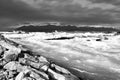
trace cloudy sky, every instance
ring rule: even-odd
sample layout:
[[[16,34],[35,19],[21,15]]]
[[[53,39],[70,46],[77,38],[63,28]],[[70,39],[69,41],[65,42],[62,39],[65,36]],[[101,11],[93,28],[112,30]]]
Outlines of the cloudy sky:
[[[11,25],[27,22],[36,22],[53,21],[57,21],[65,23],[78,24],[78,23],[89,24],[119,24],[120,20],[120,0],[0,0],[0,30],[3,30],[9,28],[9,26],[13,26]]]

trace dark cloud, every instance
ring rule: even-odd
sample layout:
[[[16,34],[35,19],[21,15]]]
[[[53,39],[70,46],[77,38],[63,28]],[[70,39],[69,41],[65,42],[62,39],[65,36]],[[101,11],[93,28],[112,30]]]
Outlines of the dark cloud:
[[[120,3],[120,0],[92,0],[92,2],[99,3],[109,3],[114,5],[118,5],[119,7]]]
[[[120,13],[119,5],[117,4],[119,0],[0,0],[0,24],[1,30],[4,29],[8,28],[10,26],[15,24],[27,22],[31,21],[35,22],[35,21],[39,22],[40,21],[59,21],[65,23],[71,23],[76,24],[80,23],[91,24],[116,24],[120,22],[120,17],[119,13]]]

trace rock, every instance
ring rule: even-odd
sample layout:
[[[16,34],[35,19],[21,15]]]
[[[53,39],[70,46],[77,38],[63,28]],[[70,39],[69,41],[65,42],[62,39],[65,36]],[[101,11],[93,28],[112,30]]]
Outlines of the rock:
[[[26,74],[31,72],[31,70],[26,67],[26,70],[23,71],[25,75]]]
[[[37,63],[30,61],[27,63],[31,64],[29,65],[35,68],[39,69],[47,63]]]
[[[34,62],[30,60],[22,58],[20,58],[19,61],[20,63],[31,66],[37,69],[39,69],[47,63],[40,63]]]
[[[50,76],[56,80],[80,80],[78,78],[70,73],[68,74],[61,74],[54,71],[50,69],[48,69],[48,72]]]
[[[0,48],[0,55],[3,53],[4,49],[1,45]]]
[[[0,62],[0,67],[3,67],[7,62],[5,60],[1,59]]]
[[[31,67],[29,66],[23,66],[22,72],[24,72],[26,74],[31,72]]]
[[[30,77],[32,77],[37,80],[46,80],[44,79],[38,74],[34,72],[31,72]]]
[[[96,41],[102,41],[102,39],[96,39]]]
[[[54,70],[48,69],[49,75],[56,80],[66,80],[64,76],[53,71]]]
[[[22,80],[24,78],[25,74],[22,72],[21,72],[16,76],[15,80]]]
[[[30,73],[30,70],[28,69],[25,70],[19,73],[15,79],[16,80],[24,80],[25,78],[25,77],[30,77],[25,75]],[[26,78],[27,80],[30,80],[28,79]],[[32,79],[31,78],[31,80],[32,80]]]
[[[29,80],[27,78],[23,78],[22,80]]]
[[[43,64],[37,63],[30,61],[26,62],[31,66],[37,69],[40,69],[40,66],[45,65]]]
[[[34,80],[34,79],[30,77],[26,77],[21,80]],[[40,78],[39,80],[41,80]]]
[[[19,58],[19,63],[21,63],[25,65],[27,65],[26,62],[27,64],[27,60],[24,58]]]
[[[6,80],[6,76],[4,75],[0,75],[0,80]]]
[[[38,58],[40,62],[47,62],[48,63],[47,59],[42,56],[41,56]]]
[[[32,77],[38,79],[41,77],[36,73],[32,71],[30,75]]]
[[[11,51],[15,51],[13,52],[17,55],[21,53],[21,49],[20,48],[16,48],[16,47]]]
[[[47,71],[49,67],[46,65],[45,65],[40,68],[40,69],[46,72]]]
[[[34,62],[38,62],[38,61],[35,57],[28,54],[24,54],[24,58],[25,58]]]
[[[17,55],[13,52],[15,51],[8,50],[10,51],[5,51],[3,58],[4,59],[8,62],[11,61],[15,61],[17,59]]]
[[[8,63],[4,66],[4,69],[11,70],[18,70],[22,69],[22,64],[21,66],[18,62],[12,61]]]
[[[54,64],[51,64],[51,68],[52,67],[57,71],[61,73],[68,74],[70,74],[70,72],[66,69]]]
[[[40,74],[42,79],[43,77],[45,80],[49,80],[48,74],[47,74],[43,72],[39,71],[39,76]]]
[[[18,73],[15,71],[8,71],[8,78],[14,78],[14,75]]]
[[[3,71],[0,71],[0,80],[5,80],[6,78],[6,77]]]
[[[10,80],[14,80],[14,78],[10,78],[12,79],[8,79]]]
[[[108,40],[109,38],[108,37],[104,37],[104,40]]]
[[[33,69],[32,67],[31,72],[31,73],[32,78],[34,73],[35,74],[39,75],[40,77],[46,80],[49,80],[48,73],[47,75],[44,71]],[[33,74],[32,74],[32,73],[33,73]]]

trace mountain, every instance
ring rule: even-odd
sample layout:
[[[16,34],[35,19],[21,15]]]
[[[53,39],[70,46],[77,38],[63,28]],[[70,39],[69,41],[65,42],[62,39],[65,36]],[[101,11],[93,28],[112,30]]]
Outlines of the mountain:
[[[72,25],[53,25],[50,24],[46,25],[25,25],[20,27],[14,30],[19,30],[29,32],[52,32],[57,31],[61,31],[65,32],[63,31],[68,32],[75,32],[73,31],[80,32],[78,31],[82,32],[80,31],[85,32],[109,32],[120,31],[118,29],[112,28],[108,27],[110,28],[106,27],[90,27],[92,26],[88,27],[90,26],[79,27]]]

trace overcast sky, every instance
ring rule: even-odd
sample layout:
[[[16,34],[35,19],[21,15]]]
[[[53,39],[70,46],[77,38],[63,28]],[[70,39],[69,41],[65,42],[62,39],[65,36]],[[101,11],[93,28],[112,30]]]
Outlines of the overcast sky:
[[[6,29],[10,26],[14,24],[22,23],[27,22],[36,22],[43,21],[57,21],[65,23],[69,23],[74,24],[78,23],[91,24],[119,24],[120,20],[120,0],[0,0],[0,29]]]

